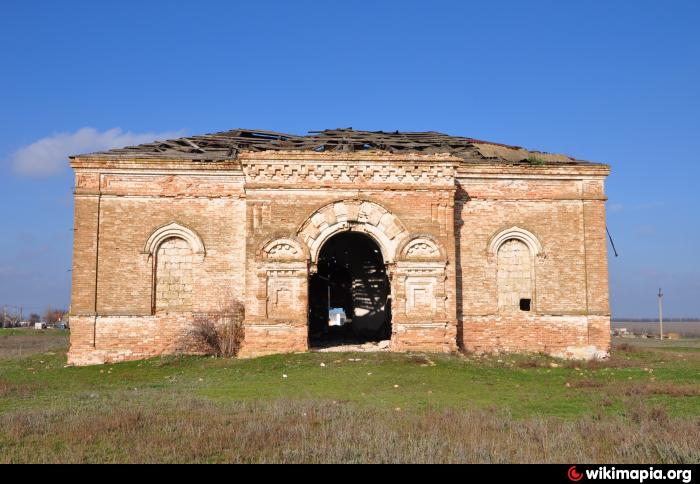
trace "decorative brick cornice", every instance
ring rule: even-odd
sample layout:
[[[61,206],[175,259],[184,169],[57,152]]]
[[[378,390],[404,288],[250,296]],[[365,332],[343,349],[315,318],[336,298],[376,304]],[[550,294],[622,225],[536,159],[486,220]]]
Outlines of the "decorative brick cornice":
[[[454,186],[456,167],[452,162],[441,162],[421,163],[367,161],[352,163],[347,161],[307,160],[262,160],[254,163],[244,163],[243,168],[247,186],[262,186],[266,185],[304,187],[316,186],[370,185],[385,186],[389,185],[416,186]]]

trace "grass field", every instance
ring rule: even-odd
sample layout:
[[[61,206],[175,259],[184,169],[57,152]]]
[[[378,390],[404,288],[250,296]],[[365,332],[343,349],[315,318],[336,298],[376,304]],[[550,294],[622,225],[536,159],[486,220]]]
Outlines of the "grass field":
[[[67,331],[57,330],[52,329],[39,331],[32,329],[0,329],[0,358],[17,357],[27,356],[38,353],[48,352],[53,350],[64,351],[68,344],[69,334]]]
[[[273,356],[250,360],[174,357],[96,367],[65,368],[65,336],[59,333],[32,333],[0,331],[0,462],[579,462],[700,463],[700,340],[665,341],[621,340],[609,361],[587,363],[567,362],[539,356],[476,357],[417,354],[365,353],[360,354],[318,353]],[[43,338],[48,346],[35,345],[35,354],[20,356],[11,350],[17,338]]]

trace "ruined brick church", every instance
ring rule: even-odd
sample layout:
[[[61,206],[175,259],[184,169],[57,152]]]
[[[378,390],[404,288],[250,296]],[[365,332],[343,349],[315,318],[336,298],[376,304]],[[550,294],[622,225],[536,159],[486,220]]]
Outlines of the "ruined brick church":
[[[232,299],[245,306],[242,357],[311,350],[333,344],[335,340],[359,342],[381,341],[393,351],[541,352],[562,357],[591,358],[606,355],[610,342],[604,182],[610,167],[569,157],[434,132],[370,132],[344,129],[313,132],[305,136],[241,129],[71,157],[75,176],[75,225],[69,363],[79,365],[138,359],[187,350],[182,341],[197,314],[212,313]]]

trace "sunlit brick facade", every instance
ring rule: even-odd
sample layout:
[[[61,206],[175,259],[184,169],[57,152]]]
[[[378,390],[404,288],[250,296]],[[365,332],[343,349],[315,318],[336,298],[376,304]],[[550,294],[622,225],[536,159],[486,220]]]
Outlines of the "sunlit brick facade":
[[[399,351],[541,352],[566,357],[591,358],[606,355],[610,345],[604,185],[608,166],[460,138],[465,148],[457,153],[448,147],[392,149],[373,146],[371,132],[366,143],[351,142],[352,149],[309,149],[284,145],[250,149],[239,145],[230,154],[211,160],[201,140],[193,139],[194,153],[135,149],[73,157],[76,180],[70,363],[80,365],[136,359],[189,350],[184,337],[196,314],[215,311],[223,298],[233,298],[245,304],[245,336],[241,357],[309,350],[309,313],[315,296],[308,281],[318,272],[322,248],[339,233],[363,233],[376,244],[388,279],[387,315],[390,325],[390,350]]]

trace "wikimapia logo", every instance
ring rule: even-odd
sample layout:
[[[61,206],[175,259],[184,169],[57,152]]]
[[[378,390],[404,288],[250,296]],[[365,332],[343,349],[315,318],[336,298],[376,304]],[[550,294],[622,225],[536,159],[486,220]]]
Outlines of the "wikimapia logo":
[[[642,483],[648,480],[679,480],[685,484],[692,482],[692,473],[691,469],[654,469],[652,466],[647,469],[617,469],[613,467],[602,466],[594,469],[586,469],[582,472],[578,471],[575,465],[569,468],[567,472],[568,479],[573,482],[580,482],[585,476],[587,480],[622,480],[635,481]]]
[[[578,472],[576,469],[576,466],[571,466],[573,467],[570,467],[567,474],[569,479],[574,482],[578,482],[579,481],[583,478],[583,474]]]

